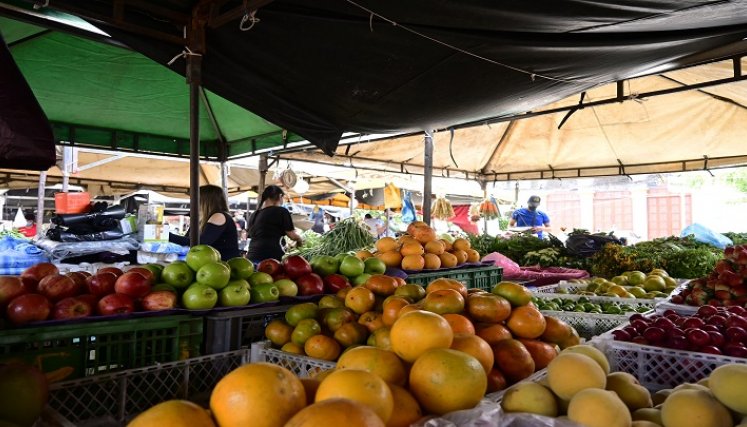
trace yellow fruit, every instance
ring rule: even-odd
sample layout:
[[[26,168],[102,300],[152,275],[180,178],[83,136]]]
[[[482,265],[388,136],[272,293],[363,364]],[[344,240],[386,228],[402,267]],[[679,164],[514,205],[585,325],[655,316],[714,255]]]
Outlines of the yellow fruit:
[[[387,267],[394,268],[399,268],[402,260],[402,254],[398,251],[389,251],[383,252],[378,254],[377,256]]]
[[[701,427],[731,427],[733,424],[731,415],[725,406],[724,406],[710,393],[705,391],[692,389],[684,389],[673,392],[666,400],[663,404],[661,411],[661,415],[664,427],[696,426]]]
[[[638,421],[633,421],[630,427],[662,427],[660,424],[646,420],[636,420]]]
[[[402,269],[407,270],[414,271],[418,271],[422,270],[425,266],[425,260],[423,256],[419,255],[407,255],[403,257],[401,264]]]
[[[304,386],[294,373],[280,366],[268,363],[252,363],[240,367],[234,370],[220,380],[213,390],[210,399],[210,408],[215,419],[220,426],[233,426],[250,425],[260,427],[282,427],[289,419],[306,406],[306,398]]]
[[[651,408],[653,405],[651,396],[648,390],[639,384],[635,377],[629,374],[621,372],[616,372],[608,375],[606,389],[615,392],[631,411],[633,411],[644,408]]]
[[[317,427],[321,426],[340,427],[345,426],[368,427],[385,427],[384,422],[378,417],[374,411],[367,406],[353,400],[352,399],[331,399],[312,404],[296,414],[293,418],[289,420],[285,427]]]
[[[373,253],[367,250],[361,250],[357,252],[356,253],[356,257],[362,260],[368,259],[369,258],[374,257]]]
[[[453,250],[457,250],[466,251],[472,248],[469,241],[463,238],[456,238],[452,244],[452,245]]]
[[[419,243],[412,242],[410,243],[405,243],[400,250],[400,253],[405,257],[409,255],[416,255],[421,256],[424,254],[424,250],[423,246]]]
[[[215,424],[207,411],[201,407],[191,402],[183,400],[170,400],[156,405],[150,408],[133,419],[127,426],[130,427],[149,427],[153,426],[166,427],[215,427]]]
[[[431,253],[427,253],[423,258],[424,258],[424,268],[427,269],[439,269],[441,266],[441,260],[439,256],[435,254]]]
[[[443,242],[439,240],[432,240],[434,241],[429,241],[425,246],[425,251],[430,254],[440,255],[440,254],[444,253],[445,248]]]
[[[457,261],[457,265],[460,265],[466,262],[467,262],[468,256],[466,252],[465,251],[457,250],[452,250],[451,253],[456,257]]]
[[[406,313],[396,320],[390,331],[390,338],[393,351],[401,358],[407,362],[413,363],[422,354],[428,350],[436,348],[449,348],[453,340],[453,332],[448,322],[440,315],[420,310],[416,310]]]
[[[390,384],[390,389],[392,393],[394,402],[394,409],[392,415],[386,425],[386,427],[408,427],[420,419],[423,415],[419,404],[409,391],[399,386]]]
[[[552,392],[542,385],[532,382],[527,381],[518,383],[507,390],[502,399],[501,406],[505,412],[525,412],[552,417],[558,416],[558,409],[556,400]]]
[[[337,363],[337,369],[352,369],[363,370],[375,374],[388,383],[393,384],[404,385],[407,378],[407,374],[404,365],[395,353],[378,348],[367,346],[361,346],[352,349],[344,353],[339,359]]]
[[[609,362],[606,357],[601,351],[596,348],[589,345],[576,345],[567,348],[563,350],[563,353],[578,353],[583,354],[591,358],[600,365],[600,367],[604,370],[605,374],[610,374],[610,367]],[[631,376],[634,381],[636,379]]]
[[[369,407],[385,422],[391,417],[394,405],[392,394],[385,381],[376,375],[365,371],[353,369],[340,369],[330,374],[320,384],[316,394],[316,403],[329,399],[342,398],[354,400]]]
[[[390,237],[385,237],[378,240],[375,245],[377,252],[383,253],[385,252],[394,251],[399,248],[399,244],[394,238]]]
[[[747,415],[747,365],[730,364],[719,367],[712,372],[707,383],[717,399],[730,409],[743,415]]]
[[[441,263],[442,267],[447,268],[451,268],[456,266],[458,261],[456,256],[450,253],[445,252],[439,256],[441,260]]]
[[[470,249],[466,251],[468,257],[466,262],[475,263],[480,261],[480,256],[479,252],[473,249]]]
[[[649,421],[654,423],[658,425],[664,425],[661,416],[661,412],[659,409],[649,408],[643,408],[637,410],[632,413],[632,419],[635,421]]]
[[[547,373],[548,382],[552,391],[562,399],[570,400],[577,393],[586,389],[604,389],[606,385],[606,375],[603,369],[592,359],[586,355],[575,353],[560,353],[547,367],[548,375]]]
[[[568,418],[573,421],[587,427],[630,427],[632,423],[632,419],[629,410],[614,392],[593,388],[579,391],[571,400],[568,407]]]

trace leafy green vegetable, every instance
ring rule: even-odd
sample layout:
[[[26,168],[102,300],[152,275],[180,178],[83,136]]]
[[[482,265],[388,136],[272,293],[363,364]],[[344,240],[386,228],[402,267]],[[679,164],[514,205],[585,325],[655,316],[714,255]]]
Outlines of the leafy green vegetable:
[[[354,218],[347,218],[338,222],[334,229],[320,236],[318,241],[311,244],[305,242],[304,246],[297,251],[298,254],[308,259],[316,255],[335,255],[346,252],[364,249],[373,246],[374,240],[367,228],[358,220]]]

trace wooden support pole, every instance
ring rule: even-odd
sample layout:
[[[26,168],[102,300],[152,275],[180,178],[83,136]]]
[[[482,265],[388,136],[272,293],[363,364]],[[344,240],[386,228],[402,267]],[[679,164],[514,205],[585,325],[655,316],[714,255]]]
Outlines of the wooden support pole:
[[[204,29],[208,17],[198,7],[193,12],[191,25],[187,29],[187,45],[192,53],[186,55],[187,67],[186,77],[189,88],[190,130],[190,245],[194,246],[199,244],[200,227],[199,208],[200,166],[200,155],[199,111],[200,97],[202,55],[205,53],[205,34]]]
[[[264,154],[260,154],[259,161],[259,180],[257,194],[257,210],[261,209],[260,208],[260,202],[263,191],[264,192],[266,185],[266,175],[269,169],[268,162],[268,155],[263,153]]]
[[[423,215],[423,221],[430,226],[431,223],[431,208],[432,186],[433,162],[433,142],[432,131],[426,131],[424,141],[424,186],[422,207]]]
[[[47,173],[46,171],[42,171],[39,176],[38,190],[37,205],[36,224],[37,228],[36,237],[43,235],[42,229],[44,220],[45,193],[46,189],[46,181]]]

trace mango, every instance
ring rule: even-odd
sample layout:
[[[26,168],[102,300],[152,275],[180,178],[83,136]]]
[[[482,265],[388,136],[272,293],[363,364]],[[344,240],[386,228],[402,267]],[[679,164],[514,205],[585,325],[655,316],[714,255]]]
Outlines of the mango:
[[[627,407],[618,397],[614,392],[599,389],[591,388],[580,391],[572,398],[568,408],[568,417],[569,419],[586,427],[630,427],[632,423],[631,415]]]
[[[727,409],[709,392],[693,389],[683,389],[672,392],[662,406],[661,414],[664,427],[678,427],[687,426],[710,427],[729,427],[733,426],[731,415]]]
[[[504,395],[501,403],[502,409],[506,412],[524,412],[553,417],[558,416],[558,408],[555,397],[549,389],[537,383],[527,381],[518,383],[507,390]]]
[[[577,393],[588,388],[604,389],[606,385],[606,374],[600,365],[592,358],[583,354],[571,352],[563,352],[547,366],[547,378],[551,389],[556,395],[562,399],[569,400]]]
[[[719,367],[712,372],[708,380],[708,384],[715,397],[722,403],[730,409],[743,415],[747,415],[747,365],[730,364]]]

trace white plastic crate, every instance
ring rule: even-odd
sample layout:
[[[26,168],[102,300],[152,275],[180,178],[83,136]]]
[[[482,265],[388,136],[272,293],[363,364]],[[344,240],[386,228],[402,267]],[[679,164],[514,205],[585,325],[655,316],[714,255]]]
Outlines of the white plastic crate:
[[[251,359],[252,363],[265,362],[276,364],[285,367],[300,377],[309,377],[326,370],[335,368],[336,364],[335,362],[328,361],[290,353],[271,348],[270,341],[260,341],[252,344],[251,351]]]
[[[592,303],[598,304],[605,303],[609,303],[626,304],[631,306],[636,309],[640,307],[644,307],[650,310],[655,308],[657,301],[656,299],[630,298],[626,298],[602,296],[554,293],[534,293],[532,296],[543,299],[554,299],[558,298],[564,300],[576,301],[581,298],[586,298]]]
[[[50,385],[48,412],[54,418],[53,422],[38,422],[36,427],[57,426],[89,426],[104,427],[124,425],[131,418],[158,403],[174,398],[191,400],[206,407],[213,388],[221,378],[239,366],[250,362],[250,353],[248,349],[200,357],[142,368],[128,370],[57,383]]]
[[[666,300],[658,303],[655,308],[657,314],[663,314],[667,310],[673,310],[678,314],[682,316],[690,316],[696,314],[699,307],[683,304],[676,304],[671,302],[671,298]]]
[[[618,315],[612,314],[590,313],[566,311],[557,311],[543,310],[542,313],[559,319],[564,321],[576,329],[580,337],[587,339],[598,336],[619,326],[628,322],[629,316],[635,313],[621,314]]]

